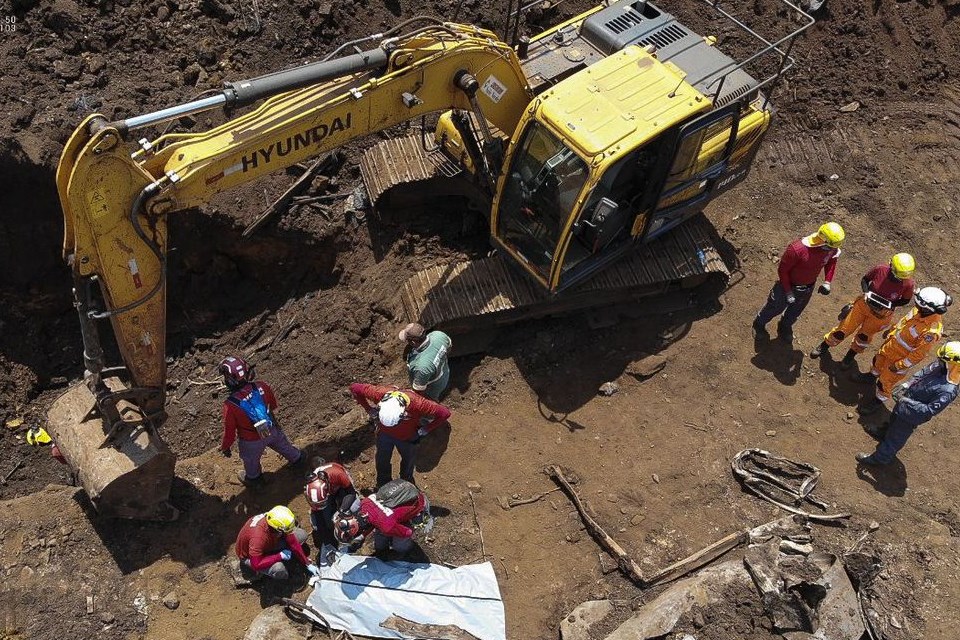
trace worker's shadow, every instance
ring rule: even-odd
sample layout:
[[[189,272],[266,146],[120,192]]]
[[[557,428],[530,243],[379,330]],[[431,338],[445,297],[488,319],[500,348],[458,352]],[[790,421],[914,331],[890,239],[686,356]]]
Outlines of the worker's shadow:
[[[785,385],[790,386],[794,385],[800,376],[803,357],[803,352],[795,348],[793,344],[778,339],[754,338],[755,354],[751,361],[757,368],[771,372],[778,381]]]
[[[435,429],[422,439],[418,446],[416,465],[416,470],[422,473],[432,471],[437,467],[449,444],[451,432],[451,427],[449,423],[446,423]]]
[[[859,373],[859,369],[855,365],[845,370],[840,368],[840,363],[834,359],[828,350],[824,350],[818,361],[819,368],[828,378],[830,396],[839,403],[848,406],[859,405],[866,394],[870,392],[870,386],[851,379]]]
[[[871,465],[857,464],[857,476],[863,481],[871,485],[875,490],[889,497],[903,497],[908,486],[906,469],[898,457],[893,462],[887,465]]]

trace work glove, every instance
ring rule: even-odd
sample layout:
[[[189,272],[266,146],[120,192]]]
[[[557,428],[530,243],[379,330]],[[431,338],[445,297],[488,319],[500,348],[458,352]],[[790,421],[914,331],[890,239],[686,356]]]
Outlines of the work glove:
[[[287,549],[282,549],[279,554],[281,558],[282,561],[289,561],[292,557],[292,553],[291,551]]]
[[[223,457],[228,458],[232,457],[232,450],[230,449],[221,449],[220,452]]]
[[[900,402],[904,396],[908,388],[908,385],[899,385],[893,389],[892,393],[892,397],[895,402]]]
[[[417,433],[418,438],[421,438],[428,434],[428,432],[426,428],[425,427],[422,427],[418,428]]]
[[[306,570],[314,577],[320,577],[320,568],[315,564],[311,563],[306,566]]]
[[[792,305],[796,302],[796,298],[795,294],[791,291],[786,294],[786,301],[788,305]]]
[[[818,288],[818,293],[825,295],[829,295],[831,291],[831,284],[828,282],[822,282]]]

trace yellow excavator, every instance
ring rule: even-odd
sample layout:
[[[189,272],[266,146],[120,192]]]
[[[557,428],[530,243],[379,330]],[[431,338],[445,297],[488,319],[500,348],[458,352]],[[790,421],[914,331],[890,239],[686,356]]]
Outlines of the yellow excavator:
[[[706,203],[745,178],[772,115],[766,95],[791,63],[790,46],[814,20],[793,4],[780,0],[790,26],[776,38],[758,34],[714,0],[702,4],[758,45],[735,60],[652,2],[622,0],[603,4],[536,36],[508,44],[486,29],[423,18],[409,20],[390,31],[344,45],[322,61],[225,85],[221,92],[188,103],[118,121],[92,114],[79,125],[64,149],[56,176],[64,217],[64,256],[71,267],[84,347],[85,381],[64,393],[48,411],[49,430],[97,509],[108,516],[169,520],[179,513],[168,499],[176,458],[158,433],[165,420],[165,368],[167,215],[203,205],[211,196],[394,125],[438,114],[434,135],[392,139],[371,148],[360,161],[369,200],[381,208],[397,190],[414,185],[432,193],[457,193],[487,208],[493,257],[419,272],[403,288],[401,305],[409,320],[452,330],[626,301],[669,290],[688,290],[711,280],[723,286],[729,275],[700,212]],[[251,110],[205,132],[141,136],[135,132],[211,109],[257,105]],[[108,367],[98,333],[108,319],[123,362]]]

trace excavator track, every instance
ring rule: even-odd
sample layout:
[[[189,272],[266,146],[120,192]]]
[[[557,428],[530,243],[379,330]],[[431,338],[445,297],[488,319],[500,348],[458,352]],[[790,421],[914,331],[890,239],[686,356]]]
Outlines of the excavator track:
[[[437,178],[454,178],[463,171],[439,149],[425,150],[421,136],[415,135],[405,137],[388,139],[368,149],[363,155],[360,162],[360,169],[370,202],[378,204],[382,196],[395,187],[413,185]]]
[[[730,272],[715,245],[713,227],[701,213],[697,216],[650,242],[600,272],[588,281],[555,295],[543,291],[504,255],[449,265],[436,266],[419,272],[404,284],[400,297],[401,313],[409,320],[454,334],[462,334],[509,324],[522,320],[635,301],[640,298],[676,291],[687,297],[687,304],[694,304],[704,296],[715,297],[726,287]]]

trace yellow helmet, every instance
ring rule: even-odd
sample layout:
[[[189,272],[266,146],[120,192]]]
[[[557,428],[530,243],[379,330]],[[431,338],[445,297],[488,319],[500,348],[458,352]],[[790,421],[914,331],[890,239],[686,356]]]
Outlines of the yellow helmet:
[[[845,233],[842,227],[838,224],[834,222],[827,222],[818,228],[817,237],[831,248],[839,248],[842,244],[845,238]]]
[[[960,362],[960,341],[952,341],[946,343],[939,348],[936,355],[942,360],[946,362]]]
[[[292,533],[298,521],[292,511],[287,506],[276,506],[267,512],[266,517],[267,522],[270,527],[282,533],[287,534]]]
[[[912,255],[908,253],[898,253],[892,257],[890,264],[891,270],[895,278],[902,280],[909,278],[915,272],[915,261]]]
[[[51,443],[52,440],[48,433],[41,427],[33,427],[28,430],[26,434],[26,439],[29,445],[37,446]]]

